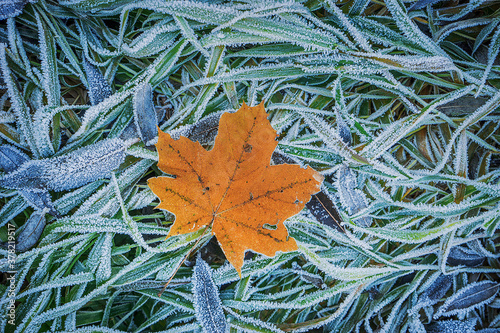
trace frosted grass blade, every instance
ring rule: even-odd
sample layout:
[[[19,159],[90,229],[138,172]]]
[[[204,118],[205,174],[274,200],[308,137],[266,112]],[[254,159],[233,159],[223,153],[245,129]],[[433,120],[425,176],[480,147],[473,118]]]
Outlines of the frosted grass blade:
[[[35,158],[39,158],[40,155],[36,144],[35,135],[33,129],[33,125],[29,109],[17,86],[17,82],[13,76],[7,61],[6,49],[6,45],[0,42],[0,68],[2,72],[4,80],[6,84],[10,100],[15,112],[18,124],[26,141],[27,141],[29,147]]]
[[[43,77],[42,84],[46,94],[47,94],[47,106],[56,107],[60,105],[60,93],[61,87],[59,81],[59,75],[56,54],[56,50],[55,39],[50,32],[37,13],[36,17],[37,21],[39,39],[41,63]]]
[[[479,94],[483,86],[485,85],[491,70],[496,59],[500,51],[500,27],[497,27],[497,28],[490,42],[490,45],[488,51],[488,59],[487,66],[482,76],[481,81],[481,86],[479,87],[476,95],[480,95]]]
[[[25,199],[21,195],[17,195],[4,204],[0,211],[0,227],[1,227],[8,223],[11,219],[15,217],[24,211],[28,205]]]

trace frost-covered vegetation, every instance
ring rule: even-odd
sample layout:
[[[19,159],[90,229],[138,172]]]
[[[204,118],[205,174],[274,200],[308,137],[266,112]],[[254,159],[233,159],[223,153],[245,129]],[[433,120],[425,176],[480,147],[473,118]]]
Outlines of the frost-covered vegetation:
[[[0,222],[2,284],[0,288],[0,332],[311,332],[498,332],[500,327],[499,263],[500,189],[500,1],[475,0],[452,2],[383,0],[210,1],[116,0],[0,0]],[[164,240],[175,216],[153,208],[160,202],[147,186],[146,179],[160,174],[154,147],[156,125],[176,137],[183,135],[212,147],[220,114],[237,110],[242,104],[255,105],[263,101],[279,138],[273,162],[309,165],[326,176],[322,189],[299,215],[287,220],[288,231],[299,243],[299,250],[270,258],[249,252],[240,278],[212,238],[201,231]],[[8,235],[15,229],[16,263],[9,262]],[[158,293],[168,280],[172,280],[159,297]],[[15,319],[8,316],[14,303]]]

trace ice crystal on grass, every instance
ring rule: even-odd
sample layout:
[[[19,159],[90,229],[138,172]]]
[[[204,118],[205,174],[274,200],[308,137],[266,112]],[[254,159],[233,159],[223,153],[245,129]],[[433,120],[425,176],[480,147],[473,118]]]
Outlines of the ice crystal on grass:
[[[112,90],[111,87],[103,75],[98,68],[91,64],[84,56],[83,62],[83,66],[87,77],[88,89],[89,98],[92,105],[97,105],[112,94]]]
[[[39,192],[46,190],[64,191],[79,187],[96,180],[110,177],[112,171],[116,170],[124,160],[125,156],[125,150],[124,141],[117,139],[107,139],[85,147],[76,150],[66,155],[40,160],[32,160],[25,163],[15,171],[8,174],[2,179],[0,179],[0,185],[9,188]]]
[[[223,311],[218,289],[212,278],[212,271],[208,264],[202,259],[200,254],[198,254],[192,280],[193,287],[194,305],[196,317],[206,333],[210,333],[214,332],[219,333],[225,333],[227,324]]]

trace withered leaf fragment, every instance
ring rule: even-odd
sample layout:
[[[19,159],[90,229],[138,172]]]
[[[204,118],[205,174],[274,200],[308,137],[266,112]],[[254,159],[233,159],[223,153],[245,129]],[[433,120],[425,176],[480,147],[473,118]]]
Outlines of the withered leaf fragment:
[[[430,324],[425,326],[426,333],[471,333],[476,332],[475,327],[477,319],[474,319],[467,320],[447,320],[435,321]]]
[[[99,69],[92,64],[84,57],[83,62],[83,66],[86,74],[88,86],[88,92],[91,104],[93,105],[97,105],[108,97],[112,95],[112,91],[111,87]]]
[[[16,251],[20,252],[24,252],[28,250],[34,246],[38,241],[44,230],[46,223],[45,215],[43,211],[34,211],[31,215],[27,222],[24,225],[22,230],[17,237],[16,242]]]
[[[27,155],[15,147],[8,145],[0,145],[0,168],[9,173],[14,171],[22,165],[30,160]],[[41,189],[36,191],[26,190],[19,190],[18,193],[23,196],[29,205],[36,209],[43,210],[44,208],[48,208],[51,215],[55,216],[59,216],[59,215],[52,202],[49,192],[46,190]]]
[[[125,158],[125,145],[123,141],[119,139],[105,139],[93,144],[78,149],[68,154],[57,157],[38,160],[31,160],[24,163],[19,168],[0,179],[0,186],[7,188],[22,190],[28,190],[34,192],[41,192],[45,190],[63,191],[68,190],[82,186],[96,180],[110,177],[112,171],[118,168]]]
[[[445,302],[437,311],[434,315],[434,320],[442,316],[451,316],[459,314],[464,314],[472,310],[490,302],[494,299],[500,288],[500,283],[486,280],[484,281],[471,283],[460,289],[453,295],[447,298]]]
[[[31,159],[27,155],[18,149],[10,145],[0,145],[0,168],[4,170],[4,171],[8,173],[13,171],[26,162]]]
[[[335,229],[340,232],[345,232],[341,224],[342,220],[336,206],[330,198],[326,189],[312,195],[310,201],[306,203],[306,206],[314,217],[322,224],[326,225]],[[294,163],[294,160],[285,154],[275,151],[272,156],[272,161],[276,164]]]
[[[159,157],[158,168],[176,178],[164,177],[151,178],[148,182],[151,189],[162,200],[157,208],[169,210],[176,215],[176,219],[169,232],[169,236],[193,232],[205,227],[210,227],[230,263],[234,266],[240,275],[246,250],[252,250],[271,257],[278,251],[286,252],[296,250],[297,245],[294,239],[289,237],[283,222],[300,211],[309,200],[311,195],[319,191],[323,176],[311,168],[304,169],[297,165],[270,165],[271,156],[277,145],[276,132],[271,126],[262,103],[254,108],[244,104],[236,113],[225,113],[221,117],[217,136],[212,150],[206,151],[199,142],[194,142],[184,137],[177,140],[172,139],[170,135],[160,131],[157,146]]]
[[[466,247],[462,246],[456,246],[452,247],[448,256],[447,263],[452,266],[456,266],[463,265],[470,267],[478,266],[482,264],[486,257]]]
[[[139,86],[136,91],[133,100],[133,104],[134,120],[139,136],[146,146],[156,143],[157,133],[158,133],[157,126],[158,122],[157,115],[153,102],[152,84],[146,83]]]
[[[363,192],[356,188],[357,184],[356,176],[350,168],[344,165],[342,165],[339,170],[338,179],[336,185],[342,205],[347,208],[349,215],[353,215],[366,208],[367,206],[366,198]],[[364,227],[369,227],[372,223],[371,217],[365,216],[356,219],[355,221],[357,225]]]
[[[171,132],[170,133],[172,138],[177,139],[181,136],[186,137],[193,141],[199,141],[203,145],[208,145],[213,143],[218,131],[218,126],[221,115],[221,113],[213,113],[201,119],[197,123],[185,125]]]
[[[442,298],[444,297],[447,292],[451,287],[453,283],[453,279],[451,275],[444,275],[442,274],[420,295],[418,304],[422,307],[432,305],[438,302]]]
[[[351,146],[352,144],[352,136],[349,127],[340,114],[340,112],[336,111],[337,127],[337,131],[339,135],[342,140],[347,146]]]
[[[294,271],[300,276],[301,280],[305,281],[306,283],[310,283],[320,289],[323,289],[328,288],[327,287],[323,280],[321,276],[316,274],[310,273],[302,269],[296,262],[292,262],[292,270]]]
[[[210,266],[202,259],[200,254],[198,254],[192,280],[193,287],[192,290],[194,298],[194,307],[197,320],[202,325],[204,333],[225,333],[227,324],[219,295],[219,291],[212,278],[212,274]]]
[[[311,199],[306,205],[314,217],[321,223],[328,226],[333,228],[338,231],[345,233],[345,231],[341,225],[342,220],[339,214],[336,206],[329,197],[326,191],[321,191],[316,194],[312,195]]]
[[[0,20],[4,20],[4,19],[16,17],[17,15],[21,14],[24,7],[28,1],[26,0],[0,0]]]
[[[120,139],[126,141],[130,139],[140,138],[140,137],[137,126],[135,120],[133,120],[128,123],[119,136]],[[155,122],[154,127],[157,136],[157,126],[165,116],[165,108],[161,108],[155,107],[155,118],[153,118]],[[155,140],[156,142],[156,137]]]

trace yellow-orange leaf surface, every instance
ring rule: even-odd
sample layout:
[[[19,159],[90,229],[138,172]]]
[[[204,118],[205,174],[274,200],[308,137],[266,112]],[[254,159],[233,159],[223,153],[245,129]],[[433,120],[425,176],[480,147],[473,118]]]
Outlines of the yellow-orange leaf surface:
[[[297,165],[270,165],[271,156],[277,145],[276,134],[268,119],[262,103],[254,108],[244,104],[235,114],[225,113],[220,119],[218,132],[213,149],[206,151],[199,142],[194,142],[184,137],[174,141],[169,134],[159,131],[159,139],[156,145],[159,155],[158,167],[163,171],[176,177],[158,177],[149,179],[148,185],[162,201],[157,207],[172,212],[177,217],[167,236],[183,234],[195,231],[206,226],[210,226],[227,258],[241,275],[245,250],[252,250],[271,257],[278,251],[286,252],[296,250],[297,245],[294,239],[289,237],[283,221],[299,212],[310,199],[311,195],[319,191],[323,177],[310,167],[304,169]]]

